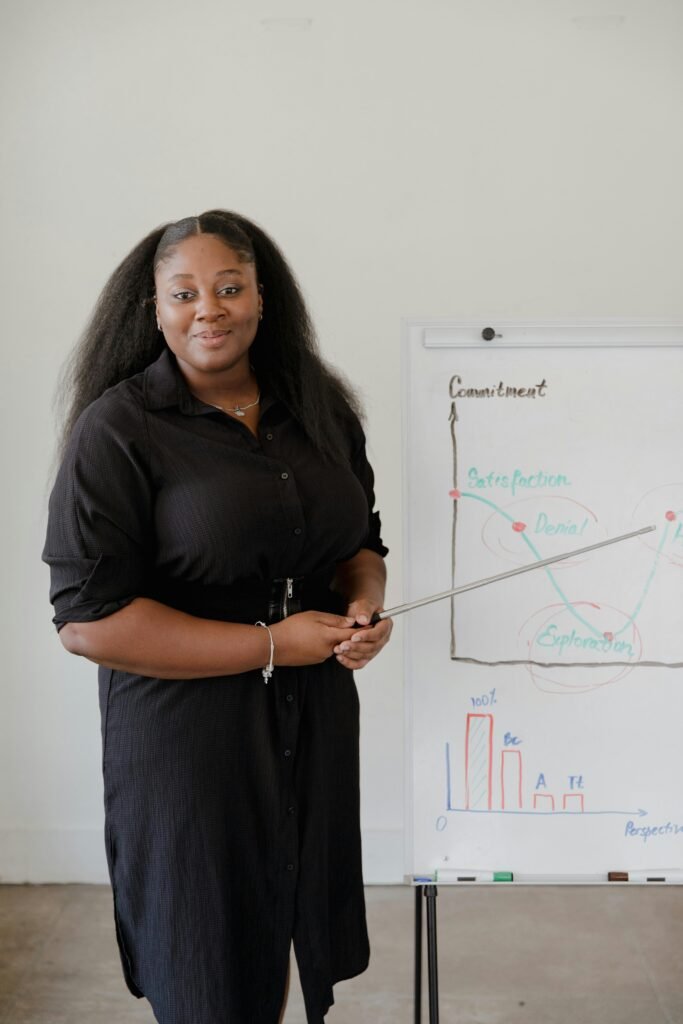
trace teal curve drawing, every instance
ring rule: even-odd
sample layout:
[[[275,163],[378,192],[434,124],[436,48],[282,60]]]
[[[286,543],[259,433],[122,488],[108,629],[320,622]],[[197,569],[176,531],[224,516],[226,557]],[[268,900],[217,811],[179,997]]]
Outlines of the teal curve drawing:
[[[635,621],[642,607],[655,576],[662,550],[668,538],[670,525],[668,521],[662,532],[659,544],[655,553],[652,568],[647,578],[641,595],[632,614],[628,616],[626,622],[614,635],[618,636],[622,633],[631,625],[635,625]],[[545,572],[568,612],[599,639],[603,639],[604,634],[585,619],[569,600],[559,585],[551,568],[545,568]],[[466,491],[459,491],[459,497],[453,497],[454,502],[466,498],[478,501],[490,507],[498,514],[514,525],[515,520],[509,513],[492,501],[480,495]],[[522,530],[519,535],[526,544],[537,560],[542,560],[543,556],[536,546]]]

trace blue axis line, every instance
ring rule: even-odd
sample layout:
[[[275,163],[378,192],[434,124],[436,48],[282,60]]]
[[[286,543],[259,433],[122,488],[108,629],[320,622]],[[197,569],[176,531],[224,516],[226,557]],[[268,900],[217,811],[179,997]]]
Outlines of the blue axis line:
[[[628,616],[626,622],[616,635],[619,635],[632,624],[635,624],[635,618],[639,613],[654,577],[664,545],[667,539],[669,530],[669,523],[667,523],[661,537],[652,568],[641,596],[632,615]],[[545,571],[553,587],[561,599],[566,608],[583,626],[600,639],[604,639],[604,633],[595,627],[582,616],[570,602],[555,579],[552,569],[546,566]],[[461,491],[459,496],[473,499],[487,505],[511,523],[515,522],[514,518],[508,513],[490,500],[471,492]],[[523,531],[520,535],[538,561],[542,560],[542,555],[531,541]]]
[[[582,817],[590,815],[595,816],[607,816],[612,815],[627,816],[631,818],[646,816],[648,812],[641,809],[634,811],[547,811],[534,810],[523,811],[484,809],[480,810],[448,807],[446,813],[458,813],[473,814],[533,816],[565,816]]]

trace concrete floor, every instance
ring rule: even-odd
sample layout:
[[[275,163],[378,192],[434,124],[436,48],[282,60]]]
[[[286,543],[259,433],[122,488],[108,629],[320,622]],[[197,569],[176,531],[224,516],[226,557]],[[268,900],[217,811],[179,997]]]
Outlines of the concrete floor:
[[[496,889],[485,887],[475,890],[438,890],[441,1024],[683,1024],[683,890],[676,888],[549,887]],[[130,997],[122,979],[112,923],[110,890],[103,886],[0,886],[0,1024],[154,1024],[148,1002]],[[326,1019],[332,1024],[412,1024],[413,893],[401,887],[374,887],[367,889],[368,917],[373,951],[370,969],[364,975],[335,987],[336,1004]],[[305,1024],[301,994],[294,982],[286,1019],[287,1024]]]

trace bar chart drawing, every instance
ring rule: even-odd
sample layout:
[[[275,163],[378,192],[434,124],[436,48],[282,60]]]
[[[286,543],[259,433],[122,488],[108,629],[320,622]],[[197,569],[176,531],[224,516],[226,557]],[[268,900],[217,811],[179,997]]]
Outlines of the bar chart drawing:
[[[495,737],[495,716],[491,713],[467,713],[464,734],[464,757],[462,762],[456,762],[452,755],[451,743],[447,742],[445,752],[446,784],[446,810],[479,813],[586,814],[585,791],[549,793],[544,774],[538,771],[533,775],[534,787],[525,800],[524,789],[525,776],[522,751],[506,745],[510,734],[505,735],[504,745],[496,752]],[[460,791],[463,799],[462,807],[457,805],[457,795]],[[581,777],[568,776],[571,786]],[[498,773],[498,787],[495,786],[494,764]],[[621,813],[605,811],[592,813]],[[459,772],[456,763],[462,765]]]

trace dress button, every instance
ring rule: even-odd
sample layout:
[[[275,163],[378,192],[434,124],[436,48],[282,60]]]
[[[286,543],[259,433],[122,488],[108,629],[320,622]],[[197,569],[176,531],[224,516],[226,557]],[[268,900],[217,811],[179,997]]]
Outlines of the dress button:
[[[293,531],[294,535],[301,535],[302,531],[302,529],[297,527]]]
[[[281,475],[281,479],[283,480],[287,480],[289,476],[290,475],[286,472],[283,472]]]
[[[294,699],[294,695],[290,693],[286,695],[286,701],[288,702],[292,702]]]
[[[294,867],[295,867],[293,863],[289,863],[286,867],[287,867],[287,871],[291,872],[294,871]]]
[[[267,440],[269,440],[269,441],[273,439],[273,435],[272,433],[268,433],[265,435]]]
[[[290,757],[292,752],[291,751],[290,749],[286,749],[284,752],[285,759]]]

